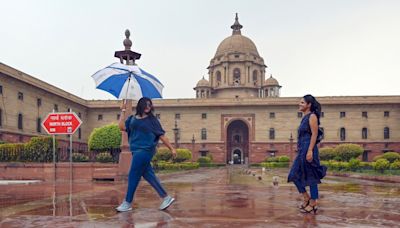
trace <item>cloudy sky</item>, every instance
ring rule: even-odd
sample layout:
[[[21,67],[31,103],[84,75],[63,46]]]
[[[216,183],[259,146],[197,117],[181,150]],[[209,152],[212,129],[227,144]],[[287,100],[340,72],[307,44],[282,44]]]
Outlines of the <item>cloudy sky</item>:
[[[194,98],[193,86],[204,76],[208,78],[206,69],[220,42],[230,35],[235,13],[239,12],[239,21],[243,25],[242,34],[254,41],[267,66],[267,73],[273,75],[282,86],[281,96],[300,96],[309,93],[319,96],[364,95],[400,95],[400,0],[338,0],[332,1],[310,0],[240,0],[170,0],[166,1],[102,0],[25,0],[0,0],[1,9],[0,62],[15,68],[85,99],[114,99],[110,94],[94,89],[95,85],[90,76],[98,70],[118,60],[114,58],[114,51],[123,50],[124,29],[130,29],[133,43],[133,50],[143,54],[137,64],[158,77],[165,84],[164,98]]]

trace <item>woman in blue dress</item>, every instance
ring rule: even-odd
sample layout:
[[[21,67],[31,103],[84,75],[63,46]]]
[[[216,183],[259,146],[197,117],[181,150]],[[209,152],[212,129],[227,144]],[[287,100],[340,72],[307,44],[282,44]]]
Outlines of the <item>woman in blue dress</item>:
[[[288,176],[288,182],[293,182],[298,189],[299,193],[303,195],[304,201],[300,206],[300,211],[304,213],[317,212],[318,186],[321,182],[320,180],[326,175],[326,167],[320,165],[319,154],[317,145],[322,135],[319,129],[321,110],[321,106],[317,100],[311,95],[305,95],[301,100],[299,104],[299,110],[304,113],[298,131],[298,155],[294,161]],[[310,186],[310,194],[307,193],[305,186]]]
[[[153,115],[154,109],[151,99],[144,97],[138,101],[136,108],[136,114],[128,117],[125,116],[126,107],[124,103],[122,106],[122,111],[119,122],[119,128],[122,130],[127,132],[129,145],[131,151],[133,156],[128,177],[128,186],[125,199],[120,206],[115,209],[120,212],[128,211],[132,210],[131,204],[133,203],[134,194],[142,176],[157,192],[158,194],[163,200],[159,208],[160,210],[164,210],[170,206],[175,199],[168,195],[155,174],[150,162],[155,154],[158,141],[161,140],[171,151],[174,157],[176,156],[176,151],[169,142],[161,125],[157,118]]]

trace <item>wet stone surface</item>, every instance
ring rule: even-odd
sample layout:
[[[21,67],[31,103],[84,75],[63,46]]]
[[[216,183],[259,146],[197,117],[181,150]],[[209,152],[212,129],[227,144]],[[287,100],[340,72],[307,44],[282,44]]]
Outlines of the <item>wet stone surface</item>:
[[[228,167],[230,168],[204,169],[187,172],[161,175],[160,178],[168,191],[177,200],[167,211],[159,211],[158,207],[161,202],[154,190],[143,180],[136,194],[132,212],[117,213],[114,208],[123,200],[127,183],[101,182],[62,182],[54,184],[50,182],[0,185],[0,227],[400,227],[400,184],[386,183],[339,177],[327,177],[320,186],[320,194],[319,209],[316,215],[299,213],[297,207],[301,202],[301,198],[294,186],[286,181],[287,170],[268,170],[264,173],[259,169],[248,170],[243,167]]]

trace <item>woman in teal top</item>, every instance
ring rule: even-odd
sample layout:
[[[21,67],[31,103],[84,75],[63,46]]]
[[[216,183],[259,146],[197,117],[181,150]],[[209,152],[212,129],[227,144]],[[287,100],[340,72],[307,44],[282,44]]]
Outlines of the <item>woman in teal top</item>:
[[[119,125],[120,129],[127,132],[130,149],[133,155],[128,179],[128,186],[125,201],[115,209],[120,212],[132,210],[131,206],[134,196],[134,194],[142,176],[157,192],[163,201],[159,209],[163,210],[170,206],[175,199],[168,195],[167,193],[156,176],[150,162],[155,154],[158,141],[161,140],[172,152],[173,156],[176,156],[176,152],[165,135],[165,132],[157,118],[153,115],[154,109],[151,99],[143,97],[137,103],[135,116],[131,115],[126,120],[125,113],[125,106],[123,105],[121,117],[119,121]]]

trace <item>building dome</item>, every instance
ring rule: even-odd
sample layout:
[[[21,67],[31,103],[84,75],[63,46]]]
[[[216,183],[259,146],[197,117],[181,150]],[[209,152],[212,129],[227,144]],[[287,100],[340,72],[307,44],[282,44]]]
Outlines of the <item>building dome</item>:
[[[209,87],[210,85],[208,79],[207,81],[204,77],[200,80],[199,80],[196,86],[197,87]]]
[[[278,81],[274,78],[273,79],[272,74],[265,82],[265,86],[279,86],[279,85]]]
[[[247,37],[240,34],[233,34],[233,35],[224,39],[219,45],[216,52],[215,56],[218,56],[223,55],[227,53],[237,53],[235,52],[244,53],[250,53],[259,56],[257,49],[253,41],[252,41],[248,38]]]

